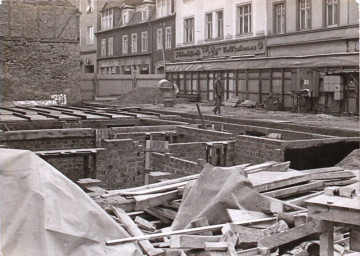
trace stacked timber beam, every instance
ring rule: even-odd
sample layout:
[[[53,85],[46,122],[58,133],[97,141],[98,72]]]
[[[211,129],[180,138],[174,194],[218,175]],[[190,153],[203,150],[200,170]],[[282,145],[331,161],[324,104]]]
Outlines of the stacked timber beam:
[[[80,181],[81,187],[88,191],[90,196],[96,201],[121,225],[128,231],[130,237],[107,241],[108,246],[130,242],[137,242],[145,255],[207,255],[211,256],[234,255],[317,255],[320,251],[320,240],[324,232],[324,224],[308,214],[305,201],[323,194],[327,195],[342,196],[348,198],[359,198],[359,190],[353,187],[357,181],[354,173],[338,167],[332,167],[300,171],[289,169],[289,162],[281,163],[272,161],[256,165],[247,164],[239,166],[239,175],[246,175],[253,185],[254,190],[266,197],[277,199],[283,206],[264,202],[258,211],[231,209],[226,209],[227,216],[230,222],[211,225],[205,217],[194,220],[186,228],[178,230],[172,230],[171,225],[182,203],[183,195],[187,193],[187,183],[197,181],[199,174],[184,177],[132,188],[107,191],[98,187],[99,181],[88,179]],[[356,255],[350,248],[358,248],[353,238],[349,238],[348,230],[343,228],[334,229],[334,238],[327,244],[341,255]],[[356,229],[351,234],[358,234]],[[221,167],[225,170],[232,167]]]

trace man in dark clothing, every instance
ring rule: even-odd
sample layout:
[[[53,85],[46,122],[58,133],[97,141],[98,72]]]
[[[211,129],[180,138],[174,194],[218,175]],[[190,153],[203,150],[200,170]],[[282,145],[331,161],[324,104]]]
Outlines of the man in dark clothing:
[[[214,113],[217,114],[221,115],[221,106],[224,94],[223,82],[221,80],[221,76],[222,75],[218,74],[216,79],[214,83],[214,96],[216,100],[216,106],[213,110]]]

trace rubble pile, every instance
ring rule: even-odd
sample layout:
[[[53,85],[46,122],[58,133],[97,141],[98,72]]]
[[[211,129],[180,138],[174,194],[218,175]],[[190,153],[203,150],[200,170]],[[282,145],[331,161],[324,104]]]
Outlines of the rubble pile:
[[[319,255],[321,248],[321,242],[324,230],[322,219],[313,218],[307,208],[307,200],[314,200],[320,196],[330,197],[326,202],[346,200],[349,207],[354,203],[355,211],[359,211],[359,184],[354,171],[345,170],[340,167],[332,167],[300,171],[289,169],[289,162],[281,163],[272,161],[256,165],[245,164],[231,167],[215,167],[207,163],[200,174],[160,182],[133,188],[107,191],[96,186],[101,182],[90,179],[80,181],[82,187],[97,202],[122,226],[128,231],[130,237],[106,241],[107,246],[137,242],[145,255],[313,255]],[[336,255],[357,255],[353,248],[359,245],[354,242],[349,234],[349,226],[334,227],[332,234],[334,240],[329,240]]]

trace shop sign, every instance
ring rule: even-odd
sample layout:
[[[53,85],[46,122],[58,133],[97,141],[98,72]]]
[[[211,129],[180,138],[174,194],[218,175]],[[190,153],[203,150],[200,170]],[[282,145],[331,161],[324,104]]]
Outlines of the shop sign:
[[[251,40],[243,42],[242,41],[230,43],[223,44],[209,45],[194,47],[182,49],[175,49],[174,55],[175,61],[192,60],[200,60],[210,58],[222,57],[233,56],[240,56],[252,54],[265,53],[265,40]]]

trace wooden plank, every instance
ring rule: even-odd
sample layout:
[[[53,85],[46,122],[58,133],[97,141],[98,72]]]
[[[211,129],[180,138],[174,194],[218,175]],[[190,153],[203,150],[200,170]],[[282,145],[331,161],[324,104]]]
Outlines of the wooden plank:
[[[324,180],[341,179],[349,179],[357,176],[351,171],[340,171],[340,172],[318,173],[315,174],[311,173],[311,179],[314,180]]]
[[[143,234],[141,231],[127,214],[122,209],[118,208],[112,206],[112,209],[115,214],[121,223],[126,229],[129,233],[130,235],[135,236],[143,236]],[[140,246],[145,253],[150,256],[161,255],[163,255],[164,251],[163,250],[154,248],[151,243],[147,240],[140,240],[142,241],[138,241]]]
[[[271,249],[275,248],[293,241],[310,235],[316,233],[317,228],[317,224],[314,222],[310,222],[305,224],[273,235],[264,238],[259,241],[258,244],[259,247],[265,247]]]
[[[107,191],[110,193],[106,195],[102,195],[103,198],[119,195],[129,193],[127,194],[132,195],[130,192],[135,192],[162,187],[169,185],[175,184],[179,184],[180,183],[180,186],[187,184],[183,182],[196,179],[200,175],[198,174],[194,174],[196,175],[192,175],[179,178],[161,182],[142,186],[128,189],[117,190]],[[177,186],[172,187],[174,188],[179,187],[179,185]],[[155,192],[151,192],[151,191],[148,193],[157,193]]]
[[[302,172],[314,174],[316,173],[320,173],[327,172],[325,173],[332,172],[336,172],[343,171],[345,170],[341,167],[336,166],[334,167],[330,167],[320,168],[304,170]]]
[[[163,216],[167,218],[172,219],[172,220],[176,218],[177,212],[166,208],[164,208],[160,206],[158,207],[151,208],[153,209]]]
[[[245,210],[231,209],[226,209],[227,214],[229,218],[232,222],[245,221],[254,220],[258,219],[271,217],[271,215],[267,214],[262,212]]]
[[[310,199],[319,195],[321,195],[325,192],[321,191],[320,192],[316,192],[311,194],[300,197],[293,199],[285,201],[287,202],[295,205],[302,206],[304,205],[306,200]]]
[[[291,163],[292,162],[288,161],[286,162],[275,164],[267,168],[265,168],[265,171],[283,172],[288,171],[289,167]]]
[[[154,232],[156,230],[156,226],[154,224],[139,216],[136,216],[135,221],[135,222],[139,228],[144,229],[144,230]]]
[[[133,196],[136,202],[136,206],[135,209],[138,210],[142,210],[154,207],[165,203],[173,200],[178,199],[178,192],[179,191],[175,190],[173,191],[169,191],[169,192],[146,195]]]
[[[205,247],[205,243],[208,242],[219,242],[221,237],[222,236],[210,236],[190,235],[173,235],[171,236],[170,237],[170,248],[189,249],[204,249]]]
[[[147,209],[144,211],[151,215],[157,218],[161,221],[166,224],[171,224],[172,220],[170,218],[166,217],[162,214],[156,209],[154,208],[149,208],[151,209]]]
[[[110,240],[106,241],[106,245],[114,245],[129,242],[138,241],[148,239],[161,238],[166,236],[184,234],[195,234],[200,233],[206,231],[213,231],[220,230],[223,226],[224,228],[225,224],[216,224],[218,225],[214,225],[206,227],[193,228],[180,230],[172,231],[156,234],[152,234],[134,237]],[[257,223],[265,222],[278,219],[275,217],[271,217],[273,218],[267,218],[249,221],[246,221],[236,222],[232,224],[243,225],[247,225]]]
[[[205,251],[226,251],[228,249],[229,245],[227,242],[205,242]]]
[[[240,256],[255,256],[259,255],[259,252],[258,248],[254,248],[245,250],[237,251],[237,255]]]
[[[200,107],[198,103],[196,103],[197,110],[202,124],[202,128],[206,130],[207,129],[206,126],[204,118],[201,112]]]
[[[275,198],[285,198],[294,195],[300,194],[324,187],[324,182],[320,181],[318,182],[311,182],[306,184],[294,186],[293,187],[285,188],[277,190],[264,193],[264,195],[269,196]]]
[[[266,235],[264,232],[264,230],[253,228],[248,227],[240,225],[236,225],[232,223],[228,223],[224,225],[224,226],[221,230],[222,233],[225,234],[229,232],[229,231],[234,232],[237,236],[237,246],[247,248],[257,246],[257,244],[259,240],[264,238]]]
[[[245,172],[250,173],[254,171],[261,170],[267,167],[274,166],[272,165],[279,163],[275,161],[269,161],[264,163],[263,163],[250,166],[245,168]]]
[[[334,232],[333,228],[333,224],[331,222],[327,222],[323,221],[321,223],[322,227],[322,231],[320,235],[320,256],[333,256],[334,254],[334,239],[333,232]]]

